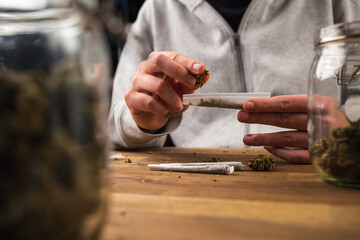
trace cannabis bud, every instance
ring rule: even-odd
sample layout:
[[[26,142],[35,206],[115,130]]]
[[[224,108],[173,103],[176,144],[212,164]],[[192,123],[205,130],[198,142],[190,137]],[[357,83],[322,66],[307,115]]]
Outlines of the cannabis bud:
[[[360,153],[360,118],[358,121],[354,122],[349,126],[333,129],[330,136],[321,138],[319,143],[312,144],[310,148],[310,153],[314,163],[317,167],[330,176],[340,179],[351,181],[360,181],[360,163],[359,159]]]
[[[275,164],[276,163],[272,160],[271,156],[259,155],[258,156],[258,157],[252,159],[246,163],[248,167],[249,167],[256,171],[267,171],[272,170]]]
[[[196,81],[194,86],[200,85],[201,88],[204,84],[203,78],[205,75],[209,75],[209,71],[205,69],[205,70],[202,74],[196,75],[195,76],[195,81]]]
[[[18,71],[14,72],[9,69],[0,71],[0,198],[1,203],[0,210],[1,214],[0,227],[1,236],[11,236],[7,239],[53,239],[55,232],[57,239],[79,239],[84,229],[84,221],[92,220],[96,222],[103,205],[103,192],[102,177],[104,173],[105,163],[106,145],[102,138],[100,130],[101,120],[98,116],[101,103],[95,85],[84,76],[81,65],[77,61],[69,59],[65,62],[59,62],[47,71],[39,70]],[[60,232],[57,226],[65,226]]]

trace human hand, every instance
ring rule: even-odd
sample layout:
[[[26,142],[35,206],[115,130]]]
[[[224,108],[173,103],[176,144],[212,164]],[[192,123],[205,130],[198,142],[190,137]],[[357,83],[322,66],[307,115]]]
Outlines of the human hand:
[[[202,74],[205,70],[205,66],[202,62],[192,59],[175,52],[152,52],[146,60],[139,64],[137,72],[132,81],[131,87],[125,94],[125,101],[129,109],[134,120],[138,126],[144,129],[154,131],[160,129],[166,124],[170,117],[176,116],[186,110],[188,106],[184,107],[182,103],[182,95],[192,93],[201,86],[195,84],[195,79],[194,75]],[[205,75],[202,80],[205,82],[209,79],[209,75]]]
[[[310,163],[310,158],[308,148],[307,123],[307,95],[285,95],[268,98],[260,98],[248,100],[244,103],[244,109],[238,113],[238,121],[245,123],[253,123],[271,125],[295,130],[280,132],[257,134],[248,134],[244,136],[243,141],[246,145],[253,146],[264,146],[265,149],[274,155],[293,163]]]

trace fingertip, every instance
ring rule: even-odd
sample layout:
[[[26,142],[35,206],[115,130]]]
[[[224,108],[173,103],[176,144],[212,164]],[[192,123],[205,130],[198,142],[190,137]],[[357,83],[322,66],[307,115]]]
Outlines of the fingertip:
[[[271,146],[264,146],[264,149],[270,152],[271,153],[272,153],[273,147]]]
[[[250,100],[248,100],[244,102],[243,107],[244,111],[249,111],[254,110],[255,106],[254,102]]]
[[[239,112],[237,118],[238,116],[238,121],[243,122],[244,122],[249,119],[249,114],[247,112],[241,111]]]
[[[194,63],[192,67],[194,71],[199,72],[202,70],[203,66],[202,64],[198,63]]]
[[[237,119],[240,123],[241,122],[240,117],[240,115],[242,111],[239,111],[237,115]]]
[[[192,67],[193,73],[198,74],[200,74],[204,72],[205,68],[203,64],[196,62],[192,65]]]
[[[250,134],[248,134],[244,136],[243,141],[246,145],[254,145],[255,143],[255,136]]]
[[[178,111],[176,112],[181,112],[183,110],[184,106],[182,103],[182,102],[178,104],[176,108],[178,108],[176,110]]]

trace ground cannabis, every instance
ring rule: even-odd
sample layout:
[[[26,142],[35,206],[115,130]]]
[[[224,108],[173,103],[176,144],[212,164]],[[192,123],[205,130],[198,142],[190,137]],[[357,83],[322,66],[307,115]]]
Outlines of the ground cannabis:
[[[209,75],[209,71],[205,69],[205,70],[202,74],[196,75],[195,76],[195,81],[196,81],[194,86],[196,86],[200,85],[201,88],[204,84],[203,78],[205,75]]]
[[[351,181],[360,181],[360,119],[354,122],[349,126],[333,129],[330,136],[321,138],[319,143],[312,144],[310,147],[310,152],[313,162],[318,169],[325,172],[329,176],[340,180]]]
[[[234,102],[217,99],[212,99],[206,100],[200,99],[200,103],[195,106],[202,106],[213,107],[222,108],[239,109],[243,109],[243,104],[234,103]]]
[[[271,156],[259,155],[258,156],[252,159],[246,163],[246,165],[256,171],[268,171],[273,169],[275,165],[275,163],[272,159]]]
[[[88,231],[86,224],[96,226],[102,219],[104,201],[103,177],[105,166],[106,146],[99,131],[99,101],[96,87],[85,82],[80,65],[75,62],[69,62],[56,66],[48,72],[40,71],[13,72],[0,70],[0,217],[0,235],[5,236],[9,239],[83,239],[83,233]]]

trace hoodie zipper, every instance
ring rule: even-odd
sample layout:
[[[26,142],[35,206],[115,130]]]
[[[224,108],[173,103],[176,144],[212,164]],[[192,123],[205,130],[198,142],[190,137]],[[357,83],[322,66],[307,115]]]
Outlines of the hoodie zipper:
[[[238,33],[234,33],[233,35],[235,48],[236,54],[238,61],[238,68],[240,79],[241,88],[243,92],[247,92],[245,78],[244,68],[243,64],[241,47],[240,42],[240,37]],[[243,136],[244,136],[250,132],[250,125],[245,123],[243,129]],[[244,144],[243,148],[248,148],[250,147]]]
[[[245,82],[243,69],[241,55],[240,36],[235,32],[233,30],[226,20],[225,20],[221,14],[217,11],[208,3],[207,3],[210,7],[212,12],[214,12],[214,14],[218,16],[218,18],[223,24],[227,30],[227,33],[230,39],[228,40],[232,41],[234,49],[235,49],[234,58],[236,59],[237,63],[236,62],[237,70],[237,76],[238,78],[240,91],[245,92],[246,92],[246,86]],[[244,17],[245,15],[247,11],[245,11]]]
[[[242,51],[241,47],[240,36],[243,31],[244,26],[244,22],[246,22],[250,12],[257,1],[255,0],[251,0],[250,4],[245,12],[240,24],[238,31],[238,32],[233,34],[234,42],[236,53],[238,60],[239,73],[240,79],[240,83],[243,91],[247,93],[247,89],[245,79],[245,75],[243,62]],[[243,136],[247,135],[250,131],[250,124],[244,124],[243,132]],[[244,144],[244,148],[250,148],[250,147]]]
[[[239,28],[237,32],[233,34],[235,49],[238,61],[238,65],[240,80],[241,87],[243,92],[247,92],[247,88],[246,85],[244,68],[242,51],[241,46],[240,36],[243,31],[244,26],[244,22],[246,22],[249,15],[249,13],[255,4],[256,0],[252,0],[249,5],[245,12],[241,21],[240,24]]]
[[[234,43],[237,60],[238,64],[238,68],[239,72],[241,89],[243,92],[247,92],[247,90],[245,80],[245,76],[243,63],[242,58],[240,40],[240,36],[236,33],[234,33],[233,36]]]
[[[215,12],[223,22],[228,30],[229,33],[234,45],[236,58],[237,60],[238,72],[238,76],[239,78],[241,91],[246,92],[247,92],[247,88],[246,86],[244,68],[243,64],[242,51],[241,46],[240,35],[243,30],[243,26],[249,14],[249,13],[257,1],[258,0],[251,0],[250,4],[245,12],[239,27],[238,32],[234,32],[230,26],[225,20],[218,12],[214,10]],[[245,135],[250,132],[250,128],[249,124],[244,124],[243,134]],[[244,145],[245,148],[249,148],[249,146]]]

